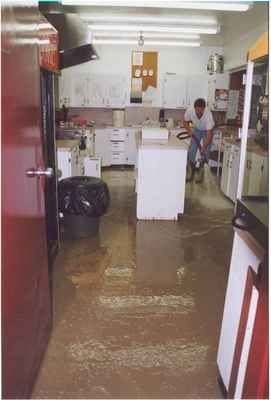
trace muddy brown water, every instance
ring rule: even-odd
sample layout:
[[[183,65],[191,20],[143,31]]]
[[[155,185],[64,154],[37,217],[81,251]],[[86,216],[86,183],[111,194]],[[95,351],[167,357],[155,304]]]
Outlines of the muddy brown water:
[[[134,171],[122,169],[103,172],[103,178],[108,183],[111,195],[111,205],[106,215],[102,218],[99,235],[95,237],[73,241],[62,241],[62,246],[53,268],[53,332],[31,398],[89,399],[94,398],[191,398],[223,398],[217,380],[216,355],[230,260],[233,233],[230,223],[233,211],[233,204],[222,196],[216,182],[216,177],[207,171],[204,184],[187,183],[185,212],[178,222],[164,221],[137,221],[135,216]]]

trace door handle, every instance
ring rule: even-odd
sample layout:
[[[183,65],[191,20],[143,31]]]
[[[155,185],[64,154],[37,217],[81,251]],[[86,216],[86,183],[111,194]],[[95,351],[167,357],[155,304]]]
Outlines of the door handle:
[[[38,177],[38,178],[42,176],[46,176],[47,178],[51,178],[54,176],[54,172],[53,168],[48,168],[44,170],[44,169],[39,168],[37,169],[31,168],[26,170],[26,176],[30,178],[34,177]]]

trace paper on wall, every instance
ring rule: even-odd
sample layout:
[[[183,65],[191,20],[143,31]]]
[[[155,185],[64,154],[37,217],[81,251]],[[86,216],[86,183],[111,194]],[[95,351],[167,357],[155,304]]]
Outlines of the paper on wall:
[[[133,65],[137,65],[142,66],[143,64],[143,52],[135,52],[137,51],[133,52],[132,63]]]
[[[157,95],[157,89],[152,86],[148,86],[147,90],[144,92],[143,93],[143,98],[142,98],[144,103],[152,103],[155,99]]]
[[[132,92],[141,92],[142,90],[142,78],[133,78],[132,81]]]

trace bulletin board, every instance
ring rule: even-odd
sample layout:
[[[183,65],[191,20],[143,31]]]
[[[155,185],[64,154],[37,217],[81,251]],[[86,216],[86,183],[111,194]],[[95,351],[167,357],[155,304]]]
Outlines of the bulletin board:
[[[131,76],[131,97],[130,99],[131,103],[141,103],[146,102],[151,103],[155,96],[157,89],[158,63],[158,52],[154,52],[132,51]]]

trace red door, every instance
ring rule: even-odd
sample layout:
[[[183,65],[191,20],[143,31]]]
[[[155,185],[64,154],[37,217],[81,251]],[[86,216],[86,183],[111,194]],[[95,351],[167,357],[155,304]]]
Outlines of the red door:
[[[41,142],[40,73],[38,55],[37,26],[39,15],[37,1],[6,0],[1,4],[2,18],[2,122],[2,376],[2,397],[7,398],[28,398],[49,337],[51,320],[46,234],[44,196],[44,177],[26,177],[26,171],[31,168],[36,169],[44,166]]]

